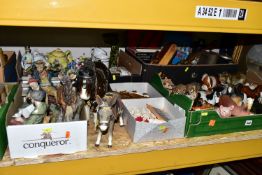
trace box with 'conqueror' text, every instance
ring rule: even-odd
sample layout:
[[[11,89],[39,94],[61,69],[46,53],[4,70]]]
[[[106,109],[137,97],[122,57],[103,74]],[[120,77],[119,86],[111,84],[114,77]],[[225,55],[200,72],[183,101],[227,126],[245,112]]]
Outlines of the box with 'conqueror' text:
[[[87,150],[87,120],[81,120],[79,121],[64,122],[54,123],[36,124],[20,125],[7,125],[7,133],[9,146],[10,156],[12,158],[32,158],[36,157],[40,155],[59,154],[68,154]],[[21,95],[21,87],[19,87],[15,99],[16,99],[11,105],[7,114],[7,121],[18,109],[22,102]]]

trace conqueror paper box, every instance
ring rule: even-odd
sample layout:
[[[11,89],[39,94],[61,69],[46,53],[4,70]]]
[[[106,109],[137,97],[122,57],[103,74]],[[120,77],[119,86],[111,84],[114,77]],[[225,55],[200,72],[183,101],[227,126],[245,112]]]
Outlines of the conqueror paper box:
[[[87,121],[85,120],[66,122],[39,124],[17,125],[8,125],[9,120],[17,111],[18,113],[18,108],[22,106],[23,101],[21,96],[22,90],[20,85],[14,98],[15,100],[11,104],[9,109],[7,113],[7,121],[6,126],[9,146],[10,156],[12,158],[31,158],[36,157],[40,155],[59,154],[68,154],[87,150]]]
[[[22,157],[27,158],[36,157],[39,155],[58,154],[62,153],[63,154],[68,154],[80,151],[85,151],[87,148],[87,121],[73,121],[75,122],[55,123],[46,124],[24,125],[20,125],[8,126],[7,129],[9,146],[10,154],[11,158],[20,158]]]

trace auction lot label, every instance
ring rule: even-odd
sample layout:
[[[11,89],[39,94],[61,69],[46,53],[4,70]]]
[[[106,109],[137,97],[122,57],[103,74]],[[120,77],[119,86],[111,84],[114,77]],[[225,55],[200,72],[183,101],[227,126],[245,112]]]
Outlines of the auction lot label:
[[[220,7],[212,6],[196,6],[195,17],[198,18],[216,19],[229,20],[246,20],[247,14],[247,9],[233,8]]]

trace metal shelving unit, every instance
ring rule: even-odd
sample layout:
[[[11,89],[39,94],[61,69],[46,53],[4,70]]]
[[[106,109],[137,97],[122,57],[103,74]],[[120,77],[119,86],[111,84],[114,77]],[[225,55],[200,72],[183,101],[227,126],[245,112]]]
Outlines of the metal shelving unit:
[[[108,1],[102,0],[89,1],[81,0],[70,1],[64,0],[54,0],[46,1],[42,0],[36,1],[31,0],[15,1],[2,0],[0,8],[0,25],[13,26],[30,26],[53,27],[95,28],[128,29],[168,30],[183,31],[219,32],[241,33],[260,34],[262,33],[262,21],[258,19],[262,16],[262,3],[253,1],[221,0],[205,0],[201,1],[187,0],[182,1],[166,0],[161,1],[155,0],[146,0],[142,1],[138,0],[119,2],[121,1],[115,0]],[[197,5],[247,9],[247,13],[246,20],[242,21],[234,20],[215,20],[195,18],[195,13]]]
[[[202,1],[188,0],[181,1],[167,0],[158,1],[156,0],[142,0],[123,1],[113,0],[109,1],[101,0],[94,0],[90,1],[80,0],[69,1],[65,0],[52,0],[48,1],[40,0],[36,1],[30,0],[18,1],[2,0],[0,7],[0,26],[21,26],[44,27],[79,28],[131,29],[159,30],[178,31],[213,32],[253,34],[262,34],[262,3],[251,1],[221,0],[206,0]],[[190,147],[122,155],[97,158],[92,158],[69,161],[21,166],[9,166],[0,168],[0,174],[53,174],[119,174],[142,173],[195,166],[230,161],[262,156],[262,140],[260,136],[258,139],[231,142],[227,143],[203,145]],[[195,13],[197,5],[247,9],[247,15],[245,20],[222,20],[195,18]]]

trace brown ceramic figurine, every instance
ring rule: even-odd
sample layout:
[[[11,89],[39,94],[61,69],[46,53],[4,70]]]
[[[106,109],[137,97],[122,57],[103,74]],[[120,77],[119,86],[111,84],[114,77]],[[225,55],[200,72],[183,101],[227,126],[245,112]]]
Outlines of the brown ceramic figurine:
[[[72,73],[72,74],[65,75],[62,73],[61,72],[58,76],[61,82],[61,86],[58,89],[58,103],[61,105],[63,113],[64,118],[63,121],[67,121],[66,122],[79,119],[80,107],[80,100],[77,95],[76,89],[73,85],[76,78],[76,75]]]
[[[52,86],[50,81],[49,80],[50,78],[47,69],[46,63],[43,59],[39,59],[39,60],[34,62],[35,68],[33,76],[35,79],[39,80],[41,88],[47,93],[47,97],[50,96],[52,96],[55,100],[57,103],[57,92],[56,88]],[[47,104],[48,102],[48,97],[47,99]]]

